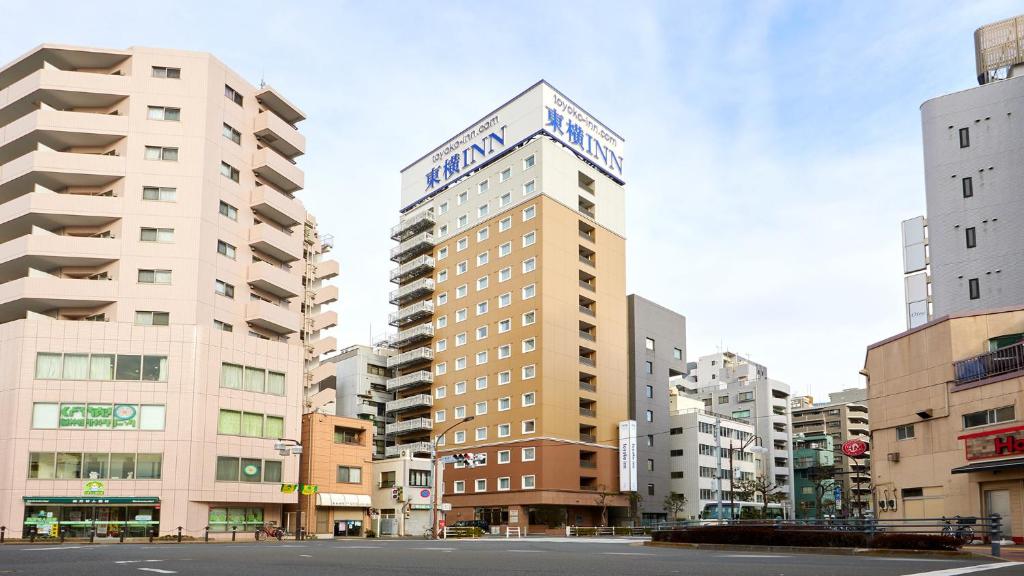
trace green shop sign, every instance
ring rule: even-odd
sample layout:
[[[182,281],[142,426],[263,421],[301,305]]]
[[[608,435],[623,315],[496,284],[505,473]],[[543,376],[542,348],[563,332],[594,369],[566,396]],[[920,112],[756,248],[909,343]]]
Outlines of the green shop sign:
[[[86,428],[97,429],[138,428],[138,406],[131,404],[62,404],[60,408],[59,428],[82,429]]]
[[[26,505],[41,504],[160,504],[160,497],[34,497],[26,496],[22,498]]]
[[[99,481],[89,481],[84,484],[83,491],[83,495],[88,496],[103,496],[105,493],[105,486],[103,482]]]

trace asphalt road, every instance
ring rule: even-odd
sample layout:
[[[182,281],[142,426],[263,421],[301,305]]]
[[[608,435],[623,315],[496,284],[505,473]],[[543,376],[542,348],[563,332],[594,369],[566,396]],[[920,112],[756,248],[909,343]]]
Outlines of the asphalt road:
[[[636,541],[608,539],[528,539],[512,540],[446,541],[406,540],[366,540],[208,544],[12,545],[0,546],[0,574],[63,576],[149,576],[165,574],[222,576],[229,574],[291,576],[343,575],[362,576],[387,575],[493,575],[608,576],[632,575],[811,576],[955,576],[959,574],[979,574],[997,576],[1024,576],[1024,563],[992,563],[982,560],[960,560],[704,551],[639,546]]]

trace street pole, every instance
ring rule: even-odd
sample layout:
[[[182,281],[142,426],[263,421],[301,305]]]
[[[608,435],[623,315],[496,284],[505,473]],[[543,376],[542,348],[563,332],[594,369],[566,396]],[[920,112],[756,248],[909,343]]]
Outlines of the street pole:
[[[735,488],[734,488],[736,477],[735,470],[733,464],[733,442],[730,436],[729,449],[729,459],[730,481],[729,488],[730,486],[730,515],[735,516]]]
[[[715,423],[716,464],[718,471],[716,475],[717,518],[720,522],[723,518],[723,506],[722,483],[721,435],[720,431],[721,427],[721,418],[716,414]]]
[[[439,519],[438,512],[439,503],[438,490],[438,476],[440,468],[437,453],[438,443],[443,436],[459,425],[473,420],[476,416],[468,416],[454,423],[435,437],[432,443],[431,458],[433,480],[432,478],[433,489],[431,511],[431,523],[432,539],[438,539],[438,523]]]

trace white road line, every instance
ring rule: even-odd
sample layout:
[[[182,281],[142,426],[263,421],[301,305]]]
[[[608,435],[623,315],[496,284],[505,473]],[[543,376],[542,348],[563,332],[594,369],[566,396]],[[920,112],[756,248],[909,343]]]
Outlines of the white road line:
[[[177,573],[176,571],[159,569],[155,568],[138,568],[139,571],[144,571],[157,573],[164,574],[173,574]]]
[[[302,557],[311,558],[312,556],[308,554],[300,554],[299,557]]]
[[[613,555],[634,556],[652,556],[655,554],[648,553],[626,552],[604,552],[600,554],[607,555]]]
[[[84,547],[82,546],[58,546],[56,547],[38,547],[26,548],[20,549],[26,551],[33,551],[37,550],[44,551],[60,550],[75,549],[79,549]]]
[[[718,556],[725,558],[783,558],[790,557],[787,555],[760,554],[730,554]]]
[[[115,561],[115,564],[128,564],[145,562],[150,563],[157,562],[161,562],[164,560],[152,559],[146,560],[133,560]]]
[[[510,550],[506,550],[506,552],[527,553],[542,553],[545,551],[539,550],[535,550],[513,549],[508,549]]]
[[[1007,567],[1018,566],[1024,566],[1023,562],[997,562],[995,563],[985,564],[965,567],[955,568],[910,574],[904,576],[957,576],[972,573],[998,569]]]

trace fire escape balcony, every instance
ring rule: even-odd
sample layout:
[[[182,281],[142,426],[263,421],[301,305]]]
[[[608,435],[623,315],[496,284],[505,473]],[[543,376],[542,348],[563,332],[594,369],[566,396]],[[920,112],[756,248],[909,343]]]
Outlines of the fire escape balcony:
[[[433,211],[428,209],[417,212],[402,219],[399,224],[392,227],[391,232],[391,238],[396,241],[403,241],[418,233],[431,229],[435,224],[435,220]]]
[[[392,270],[390,276],[391,282],[400,284],[423,274],[433,271],[435,266],[435,259],[429,255],[421,255]]]
[[[396,311],[389,314],[389,325],[396,327],[400,327],[408,324],[420,319],[431,316],[434,310],[434,305],[432,301],[427,300],[416,303],[410,306],[403,307]]]
[[[386,388],[387,392],[394,392],[402,389],[415,387],[433,383],[433,373],[427,370],[421,370],[386,380]]]
[[[415,408],[432,407],[432,396],[429,394],[417,394],[405,398],[389,401],[385,404],[385,412],[390,413]]]
[[[404,263],[417,256],[433,248],[435,241],[433,234],[430,232],[424,232],[411,237],[391,249],[391,260],[400,263]]]
[[[389,338],[389,345],[396,348],[401,348],[413,343],[432,338],[434,333],[434,328],[432,323],[425,323],[397,333]]]
[[[416,349],[403,353],[388,357],[387,364],[387,368],[404,368],[419,363],[432,361],[433,357],[433,353],[430,347],[421,347]]]
[[[403,286],[391,292],[389,296],[389,300],[391,304],[400,305],[410,302],[432,293],[434,290],[434,280],[430,278],[422,278],[409,284]]]

